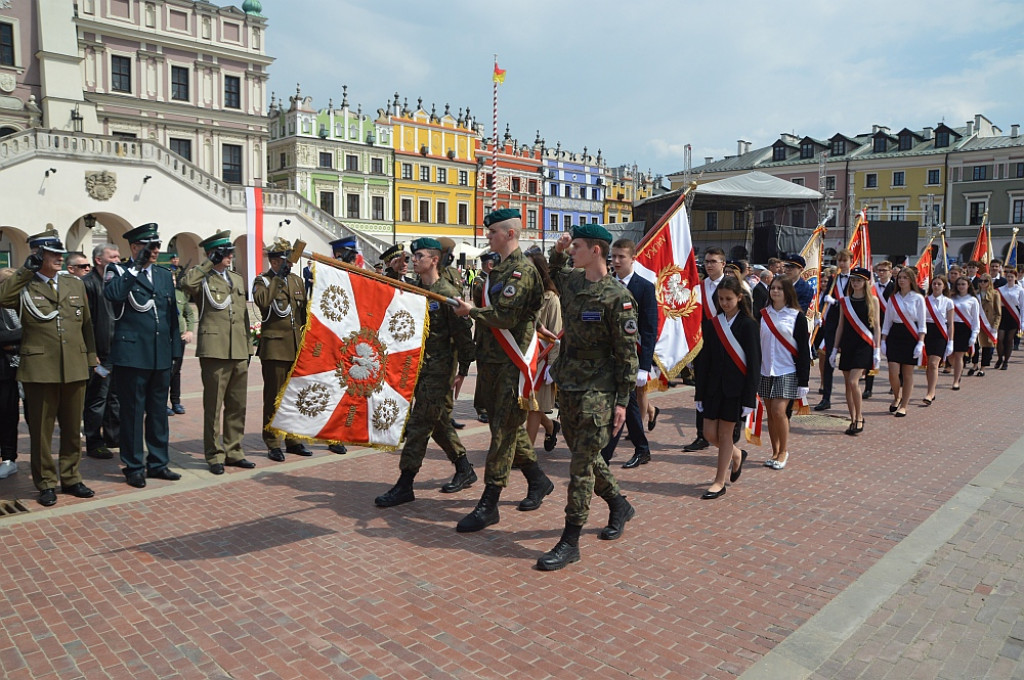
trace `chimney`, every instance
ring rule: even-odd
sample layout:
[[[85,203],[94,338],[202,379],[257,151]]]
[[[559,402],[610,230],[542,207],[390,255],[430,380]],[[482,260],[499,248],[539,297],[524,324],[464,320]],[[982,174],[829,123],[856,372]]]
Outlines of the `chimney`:
[[[748,141],[746,141],[744,147],[744,153],[749,153],[751,149],[752,142]]]
[[[972,120],[966,122],[966,136],[971,137],[974,133],[974,121]]]
[[[933,127],[924,127],[923,130],[922,135],[925,140],[931,140],[933,137]]]
[[[744,153],[744,149],[746,142],[743,140],[738,140],[737,143],[737,155],[743,155]]]
[[[708,157],[704,157],[705,165],[710,164],[713,160],[713,156],[706,156]]]
[[[1019,135],[1020,124],[1012,124],[1011,127],[1010,138],[1017,138]]]

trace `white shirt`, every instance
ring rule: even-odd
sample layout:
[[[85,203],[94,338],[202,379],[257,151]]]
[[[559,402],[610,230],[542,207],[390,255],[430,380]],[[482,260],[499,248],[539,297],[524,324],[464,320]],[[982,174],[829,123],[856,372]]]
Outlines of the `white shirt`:
[[[942,325],[946,324],[946,313],[953,309],[953,303],[951,299],[943,295],[938,297],[929,295],[928,300],[937,315]],[[926,308],[926,323],[936,323],[931,313]]]
[[[789,350],[784,347],[768,326],[762,317],[760,321],[761,363],[761,376],[779,376],[788,375],[796,372],[795,358]],[[776,327],[782,334],[792,336],[798,316],[802,316],[801,311],[786,307],[777,311],[771,306],[767,306],[767,311]]]
[[[712,316],[717,315],[719,311],[713,300],[713,295],[721,281],[724,279],[724,274],[716,280],[706,277],[702,283],[702,292],[706,293],[706,297],[703,302],[711,308]]]
[[[952,298],[952,301],[957,311],[954,312],[954,323],[964,323],[963,317],[961,319],[960,313],[968,319],[973,332],[972,338],[977,336],[980,329],[980,319],[979,314],[980,306],[978,300],[973,296],[969,294],[968,295]]]
[[[629,281],[630,281],[634,274],[631,270],[630,274],[623,278],[619,279],[619,280],[624,286],[628,286]]]
[[[1004,307],[1008,303],[1013,305],[1013,309],[1017,312],[1017,318],[1024,321],[1024,288],[1018,282],[1012,286],[1005,285],[997,289],[997,290],[1003,298]]]
[[[898,292],[894,292],[886,311],[882,332],[882,336],[887,336],[893,325],[903,325],[903,322],[892,301],[897,301],[902,312],[918,334],[924,334],[926,331],[925,318],[927,314],[924,302],[924,297],[918,293],[911,291],[904,295]]]

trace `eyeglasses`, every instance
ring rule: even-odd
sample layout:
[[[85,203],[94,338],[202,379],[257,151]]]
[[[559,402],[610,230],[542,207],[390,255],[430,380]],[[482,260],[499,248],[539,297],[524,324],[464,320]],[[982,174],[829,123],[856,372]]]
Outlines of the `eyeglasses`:
[[[78,264],[76,265],[68,265],[68,268],[81,269],[89,269],[93,266],[90,264]]]

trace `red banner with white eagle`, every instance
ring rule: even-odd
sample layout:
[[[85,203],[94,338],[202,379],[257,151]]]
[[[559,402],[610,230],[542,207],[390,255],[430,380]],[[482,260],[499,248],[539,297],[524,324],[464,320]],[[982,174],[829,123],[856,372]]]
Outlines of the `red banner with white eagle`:
[[[428,326],[428,301],[423,295],[399,289],[380,281],[315,261],[313,265],[313,284],[302,345],[288,379],[279,396],[271,427],[282,433],[318,441],[364,445],[387,449],[396,448],[402,437],[418,375]]]

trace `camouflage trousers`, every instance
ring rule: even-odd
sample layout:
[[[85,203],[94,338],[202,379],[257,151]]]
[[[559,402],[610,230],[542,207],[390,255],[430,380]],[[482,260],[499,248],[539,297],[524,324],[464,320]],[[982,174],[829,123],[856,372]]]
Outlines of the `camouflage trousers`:
[[[491,440],[486,460],[485,483],[506,488],[513,462],[520,466],[537,462],[537,456],[524,427],[528,411],[520,407],[518,396],[520,371],[510,362],[500,364],[479,363],[476,387],[476,401],[488,412]]]
[[[566,508],[566,523],[582,527],[588,519],[591,496],[595,493],[607,501],[619,495],[619,487],[601,454],[610,437],[615,395],[609,392],[587,391],[559,391],[559,417],[566,443],[571,453],[570,476]]]
[[[263,380],[263,423],[262,438],[268,449],[277,448],[281,446],[280,438],[268,429],[274,413],[276,399],[287,378],[293,362],[272,360],[261,360],[261,369]],[[302,440],[289,437],[285,437],[285,446],[289,446],[301,444]]]
[[[415,390],[413,406],[405,429],[405,443],[402,450],[399,466],[401,471],[417,473],[425,456],[428,441],[431,437],[442,449],[453,464],[466,454],[466,450],[451,423],[452,401],[451,397],[452,387],[450,377],[442,375],[429,375],[420,377]],[[448,398],[441,397],[445,393],[449,394]]]

